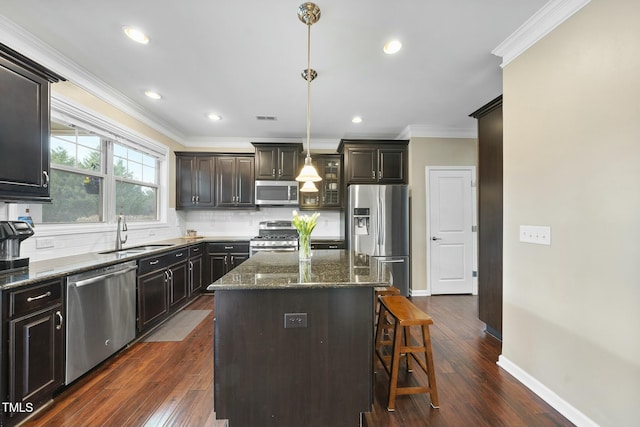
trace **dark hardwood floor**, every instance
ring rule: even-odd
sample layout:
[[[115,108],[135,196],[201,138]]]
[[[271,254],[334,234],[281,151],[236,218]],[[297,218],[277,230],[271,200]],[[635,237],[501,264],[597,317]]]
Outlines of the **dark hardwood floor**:
[[[366,427],[471,426],[547,427],[573,425],[538,397],[496,365],[501,346],[499,341],[483,333],[483,324],[477,318],[477,296],[453,296],[414,297],[412,301],[435,319],[431,333],[440,403],[440,409],[431,409],[429,395],[398,396],[395,412],[387,412],[386,406],[388,376],[376,362],[374,408],[365,418]],[[58,396],[51,405],[26,422],[24,426],[216,426],[213,410],[213,362],[212,313],[182,342],[138,342],[78,381]],[[203,295],[185,309],[213,309],[213,296]],[[417,370],[403,381],[425,381],[424,374]]]

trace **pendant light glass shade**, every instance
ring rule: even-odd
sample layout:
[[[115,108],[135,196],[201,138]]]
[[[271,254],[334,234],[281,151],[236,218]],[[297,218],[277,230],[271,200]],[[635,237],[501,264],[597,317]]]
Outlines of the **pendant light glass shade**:
[[[305,164],[302,169],[298,177],[296,177],[296,181],[303,182],[317,182],[322,180],[315,168],[311,163],[311,157],[307,157],[305,160]]]
[[[315,186],[314,182],[310,181],[306,181],[302,187],[300,188],[300,192],[318,192],[318,188]]]

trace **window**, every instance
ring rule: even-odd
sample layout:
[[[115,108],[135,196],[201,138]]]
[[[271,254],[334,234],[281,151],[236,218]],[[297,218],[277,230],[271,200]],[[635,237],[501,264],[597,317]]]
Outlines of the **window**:
[[[154,157],[130,147],[125,146],[114,142],[114,164],[113,171],[116,181],[115,189],[117,213],[122,213],[132,220],[153,220],[157,218],[158,195],[158,183],[159,179],[158,166],[158,160]]]
[[[125,214],[128,222],[143,221],[157,221],[160,217],[161,190],[160,186],[161,168],[164,164],[165,156],[159,149],[154,150],[111,131],[95,128],[90,124],[78,121],[79,124],[64,124],[62,120],[56,119],[51,121],[50,156],[51,161],[50,182],[51,204],[33,205],[22,205],[17,208],[23,213],[28,207],[34,222],[44,224],[97,224],[113,222],[118,214]],[[65,123],[74,122],[65,118]]]
[[[51,196],[54,203],[42,205],[42,223],[71,223],[102,222],[104,217],[103,201],[105,169],[103,164],[104,140],[100,137],[84,130],[52,122],[51,129],[50,148],[51,170]]]

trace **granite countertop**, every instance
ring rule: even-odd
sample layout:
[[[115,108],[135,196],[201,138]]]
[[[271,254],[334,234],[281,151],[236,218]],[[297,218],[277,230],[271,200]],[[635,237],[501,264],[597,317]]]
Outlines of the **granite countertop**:
[[[298,252],[262,252],[255,255],[207,287],[208,291],[226,290],[269,289],[306,288],[329,288],[367,286],[388,286],[391,280],[390,271],[385,267],[380,265],[373,257],[347,250],[315,250],[310,262],[298,262]]]
[[[116,253],[106,253],[111,249],[39,261],[30,262],[28,269],[19,270],[8,273],[0,274],[0,291],[2,291],[43,281],[55,279],[82,272],[123,262],[147,257],[164,252],[194,245],[202,242],[249,241],[251,237],[237,236],[199,236],[195,237],[182,237],[152,242],[126,245],[124,249],[137,246],[152,245],[165,245],[152,250],[124,256]]]

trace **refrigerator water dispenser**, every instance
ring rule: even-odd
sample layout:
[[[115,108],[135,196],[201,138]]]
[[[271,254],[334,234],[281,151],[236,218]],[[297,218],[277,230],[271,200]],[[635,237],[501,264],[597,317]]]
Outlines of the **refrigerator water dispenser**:
[[[370,210],[367,208],[353,208],[354,234],[357,235],[369,235],[370,219]]]

